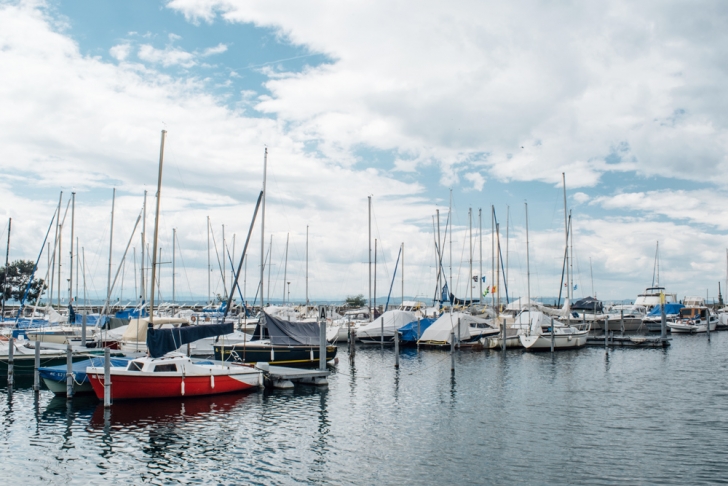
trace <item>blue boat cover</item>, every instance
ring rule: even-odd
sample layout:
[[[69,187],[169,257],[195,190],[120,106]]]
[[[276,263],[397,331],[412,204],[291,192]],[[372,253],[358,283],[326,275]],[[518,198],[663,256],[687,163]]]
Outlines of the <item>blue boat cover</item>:
[[[291,322],[275,318],[264,312],[256,328],[254,336],[251,341],[260,340],[261,331],[262,326],[264,331],[263,339],[270,338],[271,345],[292,346],[314,346],[319,345],[320,339],[320,328],[318,322]]]
[[[678,314],[683,307],[684,309],[684,305],[675,303],[666,303],[665,306],[665,312],[667,315],[674,314],[672,315]],[[650,316],[657,316],[661,314],[660,306],[656,305],[648,314]]]
[[[234,333],[234,328],[233,323],[225,324],[210,324],[180,327],[168,329],[157,329],[150,327],[147,333],[147,346],[152,357],[157,358],[176,350],[185,344],[194,342],[204,338]]]
[[[86,370],[87,367],[104,367],[104,357],[94,357],[92,358],[76,362],[72,364],[74,379],[77,383],[82,384],[88,381]],[[67,375],[67,364],[55,366],[39,368],[40,377],[61,383],[65,383]],[[110,358],[111,367],[126,367],[131,358]]]
[[[398,329],[400,336],[400,340],[403,342],[407,342],[416,343],[423,333],[435,320],[431,318],[420,319],[420,336],[417,335],[417,329],[418,325],[417,321],[413,321]]]
[[[138,318],[143,317],[148,317],[148,313],[145,306],[142,308],[135,308],[123,310],[116,313],[115,316],[116,318],[129,320]]]

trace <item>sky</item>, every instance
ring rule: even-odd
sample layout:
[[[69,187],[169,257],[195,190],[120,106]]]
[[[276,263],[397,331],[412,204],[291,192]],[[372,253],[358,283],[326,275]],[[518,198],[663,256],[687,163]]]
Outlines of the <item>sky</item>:
[[[372,201],[372,240],[377,239],[376,301],[405,296],[431,300],[436,290],[435,214],[439,209],[444,271],[459,297],[480,292],[479,285],[468,285],[471,271],[493,285],[491,210],[498,220],[509,297],[530,296],[550,298],[559,294],[564,250],[564,176],[568,211],[572,213],[574,298],[595,294],[604,300],[633,299],[656,279],[655,251],[659,240],[659,282],[672,294],[716,297],[728,271],[728,181],[728,63],[728,5],[721,1],[567,2],[525,1],[363,1],[99,0],[0,1],[0,216],[12,219],[10,259],[37,259],[60,196],[63,214],[74,191],[74,263],[85,262],[86,295],[97,300],[105,297],[109,268],[112,191],[116,189],[111,274],[120,271],[113,298],[132,301],[140,288],[141,227],[132,232],[147,190],[147,242],[152,239],[161,132],[166,130],[159,226],[161,298],[171,301],[173,284],[176,300],[203,300],[222,293],[223,242],[237,266],[263,182],[264,152],[268,150],[264,250],[261,246],[261,220],[253,228],[240,286],[251,300],[260,281],[261,253],[271,253],[265,273],[266,300],[304,301],[306,294],[306,235],[308,230],[308,297],[315,302],[369,293],[368,196]],[[61,231],[62,297],[66,299],[70,265],[71,209]],[[55,227],[39,260],[38,277],[46,276],[55,240]],[[208,216],[213,240],[208,272]],[[405,262],[392,277],[402,244]],[[452,199],[452,230],[444,235]],[[0,232],[5,247],[7,224]]]

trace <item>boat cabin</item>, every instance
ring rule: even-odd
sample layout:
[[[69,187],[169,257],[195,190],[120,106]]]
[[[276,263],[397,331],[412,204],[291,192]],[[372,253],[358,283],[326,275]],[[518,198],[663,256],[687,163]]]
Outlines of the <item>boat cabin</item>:
[[[709,310],[705,307],[687,307],[680,310],[679,319],[707,319],[709,315]]]

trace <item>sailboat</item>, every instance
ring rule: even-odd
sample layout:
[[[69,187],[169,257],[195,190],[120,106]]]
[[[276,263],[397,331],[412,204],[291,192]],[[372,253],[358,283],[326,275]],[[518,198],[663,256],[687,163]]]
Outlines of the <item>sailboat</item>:
[[[181,346],[208,337],[233,333],[233,324],[229,323],[160,329],[154,327],[154,302],[157,261],[157,252],[153,252],[150,304],[146,341],[149,356],[134,359],[125,367],[111,368],[112,394],[115,399],[158,398],[207,395],[240,391],[261,387],[263,382],[262,372],[250,366],[235,364],[219,364],[196,360],[175,351]],[[161,140],[153,248],[157,249],[163,161],[166,130],[162,130]],[[100,367],[87,367],[86,373],[97,397],[104,397],[104,369]],[[243,253],[244,257],[263,193],[259,196]],[[228,303],[228,309],[232,298],[231,292]]]

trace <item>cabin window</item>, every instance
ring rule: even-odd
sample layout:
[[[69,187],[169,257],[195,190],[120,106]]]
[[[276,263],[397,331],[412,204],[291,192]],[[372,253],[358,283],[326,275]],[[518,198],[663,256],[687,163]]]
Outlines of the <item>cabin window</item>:
[[[162,364],[160,365],[156,365],[153,371],[156,372],[176,372],[177,370],[176,364]]]
[[[128,366],[127,370],[130,371],[142,371],[143,365],[143,363],[139,362],[131,361]]]

